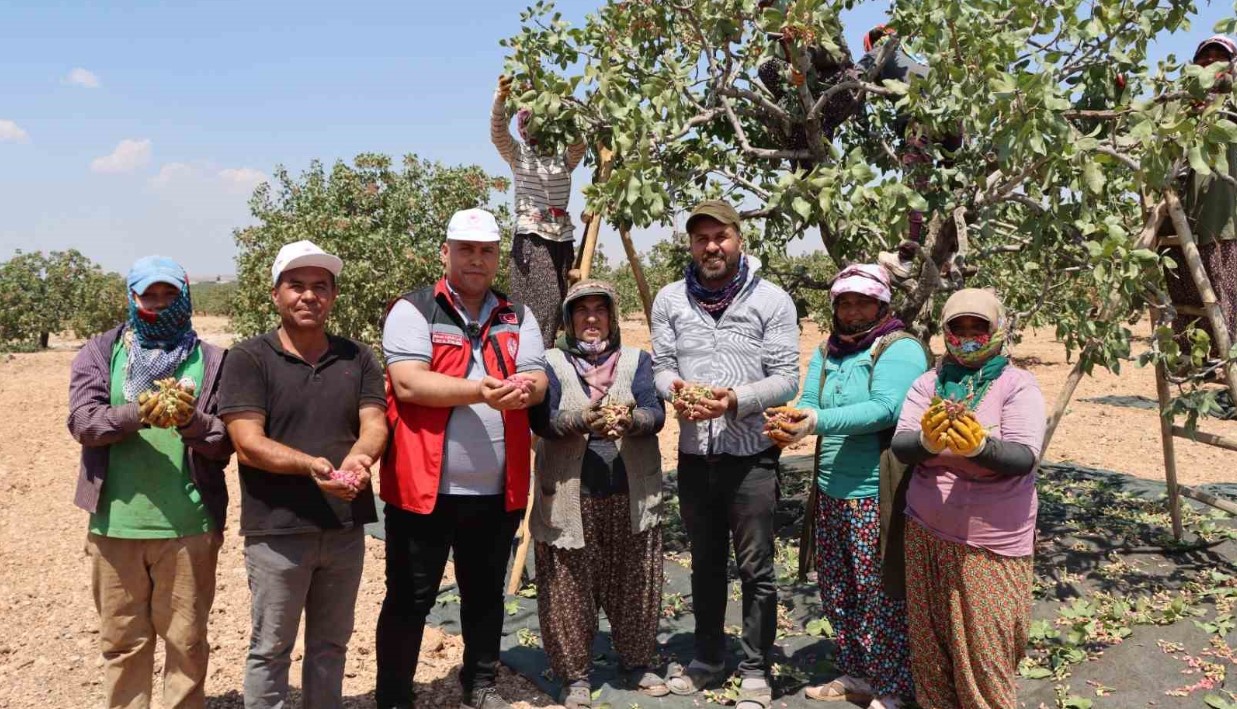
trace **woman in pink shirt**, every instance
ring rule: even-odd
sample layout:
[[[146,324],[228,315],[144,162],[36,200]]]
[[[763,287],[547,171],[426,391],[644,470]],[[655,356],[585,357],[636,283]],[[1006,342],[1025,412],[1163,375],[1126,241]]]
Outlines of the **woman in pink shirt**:
[[[1032,556],[1037,503],[1034,475],[1045,429],[1044,400],[1033,374],[1010,364],[1005,354],[1004,310],[996,295],[984,290],[966,288],[950,297],[942,311],[947,354],[941,366],[916,379],[904,403],[892,446],[895,456],[915,468],[907,495],[906,561],[908,614],[913,676],[918,704],[928,709],[964,707],[974,709],[1014,707],[1016,670],[1028,642],[1033,571]]]

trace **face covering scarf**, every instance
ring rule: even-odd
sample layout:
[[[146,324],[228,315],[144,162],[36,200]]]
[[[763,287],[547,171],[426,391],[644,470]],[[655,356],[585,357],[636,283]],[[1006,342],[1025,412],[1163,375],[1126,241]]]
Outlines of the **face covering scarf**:
[[[977,337],[959,337],[951,333],[946,326],[945,341],[948,356],[937,375],[936,393],[943,398],[965,403],[972,412],[976,409],[993,382],[998,378],[1008,363],[1008,359],[1000,354],[1004,344],[1004,333],[982,335]]]
[[[192,306],[188,288],[184,288],[169,307],[158,313],[139,307],[134,295],[130,294],[128,323],[132,338],[128,354],[124,387],[125,401],[134,402],[142,392],[150,390],[157,380],[173,376],[177,368],[190,356],[197,344],[198,338],[191,326]]]

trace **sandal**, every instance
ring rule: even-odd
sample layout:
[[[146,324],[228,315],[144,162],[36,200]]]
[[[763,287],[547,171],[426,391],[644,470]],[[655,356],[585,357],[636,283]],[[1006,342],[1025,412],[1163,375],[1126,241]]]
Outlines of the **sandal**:
[[[805,695],[808,699],[827,702],[838,701],[846,701],[858,704],[866,705],[875,698],[874,693],[869,683],[861,679],[843,675],[823,685],[806,688]]]
[[[761,678],[759,686],[746,687],[740,686],[736,702],[735,709],[769,709],[772,702],[772,687]]]
[[[563,688],[560,697],[560,703],[567,709],[589,709],[591,706],[591,690],[590,685],[586,682],[575,682]]]
[[[662,677],[647,668],[634,668],[626,671],[627,677],[626,683],[629,688],[651,697],[662,697],[668,695],[671,691],[666,682]]]
[[[686,696],[721,684],[726,676],[724,667],[714,669],[694,661],[685,668],[680,665],[672,665],[666,685],[670,692],[679,696]]]

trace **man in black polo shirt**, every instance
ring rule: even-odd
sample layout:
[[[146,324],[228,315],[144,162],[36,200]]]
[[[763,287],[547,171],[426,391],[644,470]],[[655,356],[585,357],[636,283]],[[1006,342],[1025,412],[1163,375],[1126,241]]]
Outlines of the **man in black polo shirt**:
[[[354,609],[364,562],[363,524],[377,520],[368,470],[382,454],[387,434],[383,372],[373,353],[363,344],[326,334],[325,323],[339,290],[335,282],[343,262],[306,240],[284,246],[274,262],[272,298],[281,317],[281,328],[235,345],[224,363],[219,409],[238,453],[242,496],[241,531],[252,598],[252,631],[244,682],[246,709],[275,709],[285,706],[291,655],[303,610],[306,624],[302,682],[304,707],[342,707],[342,683],[347,645],[353,629]]]

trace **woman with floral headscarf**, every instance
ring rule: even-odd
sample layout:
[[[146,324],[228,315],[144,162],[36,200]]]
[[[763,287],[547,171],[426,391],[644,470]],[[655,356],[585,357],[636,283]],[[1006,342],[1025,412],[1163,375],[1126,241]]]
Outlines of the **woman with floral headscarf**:
[[[538,434],[534,512],[529,525],[535,544],[539,615],[544,646],[554,673],[563,683],[561,701],[569,709],[591,706],[590,672],[599,611],[604,610],[611,627],[611,636],[629,687],[646,695],[663,696],[670,692],[664,680],[652,670],[657,663],[656,631],[661,611],[662,567],[662,476],[657,434],[665,423],[665,409],[654,387],[651,355],[643,350],[621,345],[617,294],[607,282],[588,280],[572,286],[563,304],[564,334],[556,348],[546,351],[548,390],[544,400],[530,410],[531,427]]]
[[[881,556],[881,461],[909,387],[929,366],[924,346],[905,332],[903,323],[891,312],[889,276],[880,265],[854,265],[843,270],[832,285],[833,332],[812,358],[798,409],[772,408],[766,435],[782,446],[810,434],[817,435],[815,508],[808,513],[815,516],[816,563],[824,613],[836,633],[834,664],[843,676],[807,691],[808,699],[860,702],[874,709],[900,708],[913,691],[908,653],[905,602],[886,591]]]
[[[491,139],[497,150],[513,171],[516,226],[511,251],[509,273],[509,295],[530,308],[540,326],[545,348],[551,348],[561,321],[561,305],[567,289],[567,275],[574,262],[574,228],[567,210],[571,189],[571,173],[584,157],[587,147],[583,141],[569,146],[561,152],[543,142],[530,128],[533,117],[528,108],[517,111],[516,120],[520,141],[510,135],[507,107],[512,81],[511,77],[503,76],[499,80],[491,111]]]
[[[1034,375],[1011,364],[1004,352],[1006,334],[1002,304],[991,291],[967,288],[949,297],[942,315],[947,355],[941,366],[916,380],[903,406],[891,449],[900,460],[915,467],[907,494],[906,581],[912,665],[918,703],[927,709],[962,707],[977,709],[1014,707],[1017,666],[1028,643],[1033,572],[1032,557],[1037,505],[1034,475],[1045,429],[1044,401]]]

